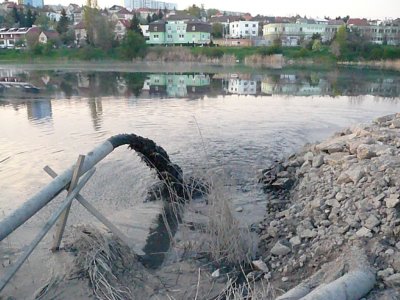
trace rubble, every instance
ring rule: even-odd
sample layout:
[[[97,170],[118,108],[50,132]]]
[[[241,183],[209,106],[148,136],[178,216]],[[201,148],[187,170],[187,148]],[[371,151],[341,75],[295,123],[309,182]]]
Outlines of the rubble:
[[[267,211],[261,234],[261,253],[271,273],[271,279],[277,287],[286,290],[312,274],[324,264],[337,258],[344,250],[358,245],[366,252],[369,262],[376,269],[378,281],[377,289],[387,289],[400,285],[400,188],[400,113],[388,116],[377,118],[372,124],[364,124],[345,129],[323,142],[307,146],[301,151],[265,170],[260,180],[268,199]],[[376,299],[371,296],[365,299]]]

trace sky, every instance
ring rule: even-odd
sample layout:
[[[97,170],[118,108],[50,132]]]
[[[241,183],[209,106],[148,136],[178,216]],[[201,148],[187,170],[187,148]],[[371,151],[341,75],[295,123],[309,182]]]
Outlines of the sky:
[[[170,0],[169,2],[173,2],[178,4],[178,9],[184,9],[193,4],[199,5],[204,4],[205,8],[215,8],[230,11],[249,12],[253,15],[261,14],[271,16],[290,16],[298,14],[302,16],[313,17],[322,17],[326,16],[333,17],[350,15],[352,17],[365,17],[371,19],[400,18],[400,0],[336,0],[332,1],[322,0],[288,0],[284,1],[252,0],[245,1],[241,0]],[[72,2],[81,5],[85,3],[85,0],[44,0],[46,4],[61,4],[66,5]],[[115,4],[123,5],[123,0],[97,0],[101,7],[109,7]]]

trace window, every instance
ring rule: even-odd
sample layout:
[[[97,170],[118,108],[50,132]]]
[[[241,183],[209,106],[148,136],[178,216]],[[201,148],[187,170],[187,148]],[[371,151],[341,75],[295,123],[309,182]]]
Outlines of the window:
[[[256,31],[252,31],[252,34],[255,35],[256,33]]]
[[[159,35],[154,35],[154,39],[158,39],[159,37]]]
[[[158,29],[158,27],[156,25],[154,28],[154,31],[157,31]]]
[[[249,24],[245,24],[245,27],[248,27]]]
[[[192,26],[192,31],[195,31],[196,30],[196,26],[194,26],[196,25]]]
[[[171,39],[172,39],[172,35],[168,35],[168,38]]]
[[[247,30],[246,29],[245,34],[249,34],[249,31]]]
[[[254,29],[256,26],[256,24],[253,24]]]

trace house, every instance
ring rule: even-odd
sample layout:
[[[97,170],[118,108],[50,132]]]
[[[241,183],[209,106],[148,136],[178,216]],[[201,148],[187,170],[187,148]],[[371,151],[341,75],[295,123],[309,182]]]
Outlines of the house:
[[[258,35],[258,28],[259,24],[258,22],[250,21],[238,21],[234,22],[229,23],[229,37],[232,38],[248,38],[257,37]]]
[[[211,25],[205,22],[203,22],[197,19],[192,19],[188,21],[170,21],[160,20],[153,22],[149,24],[149,41],[148,39],[147,44],[158,45],[192,44],[201,45],[209,44],[211,40]]]
[[[114,32],[116,40],[122,40],[125,36],[130,26],[130,21],[124,19],[120,19],[116,21],[114,28]]]
[[[398,22],[392,20],[378,21],[380,20],[369,21],[365,19],[349,19],[347,23],[348,28],[350,32],[356,32],[366,40],[366,41],[377,44],[400,45],[400,28]]]
[[[153,16],[151,15],[156,14],[158,13],[158,9],[143,8],[139,8],[139,9],[132,11],[137,14],[138,14],[141,19],[146,20],[148,15]]]
[[[86,44],[87,38],[87,31],[86,29],[83,21],[80,22],[74,26],[75,39],[75,43],[78,45],[81,45]]]
[[[115,21],[118,20],[130,20],[132,19],[134,14],[125,8],[123,7],[120,9],[118,11],[116,7],[120,7],[115,5],[112,7],[113,9],[110,8],[109,11],[111,14],[111,19]]]
[[[32,27],[26,28],[11,28],[10,29],[4,28],[0,28],[0,48],[6,49],[10,49],[18,47],[27,47],[27,40],[36,39],[40,33],[41,29],[37,27]]]
[[[42,44],[45,44],[51,41],[55,43],[57,43],[59,40],[59,36],[58,32],[54,31],[43,31],[39,34],[38,38],[38,42]]]
[[[149,29],[149,25],[139,25],[142,31],[142,33],[145,39],[149,39],[150,35]]]
[[[282,43],[283,46],[298,46],[303,42],[311,39],[315,34],[319,34],[323,42],[330,41],[334,36],[340,26],[344,26],[342,21],[317,20],[309,19],[304,19],[300,18],[294,23],[271,23],[263,26],[263,35],[268,44],[273,44],[275,40],[279,39]]]

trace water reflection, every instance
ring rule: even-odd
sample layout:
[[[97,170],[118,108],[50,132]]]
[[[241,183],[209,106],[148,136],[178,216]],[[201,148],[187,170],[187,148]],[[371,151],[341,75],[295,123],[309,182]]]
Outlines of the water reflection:
[[[51,119],[52,115],[52,108],[51,101],[49,100],[39,100],[35,101],[27,102],[27,111],[28,119],[31,120],[40,120],[44,119],[47,120]]]
[[[145,73],[99,72],[24,71],[0,70],[0,103],[11,99],[22,100],[53,99],[83,97],[94,99],[111,96],[145,98],[199,98],[233,94],[244,95],[256,95],[329,96],[350,96],[371,95],[383,97],[397,97],[400,93],[400,76],[396,73],[392,73],[369,70],[369,71],[354,69],[337,69],[330,71],[282,70],[272,70],[262,74],[223,74],[185,73],[161,73],[157,74]],[[94,116],[98,117],[102,112],[96,108],[98,102],[94,101]]]

